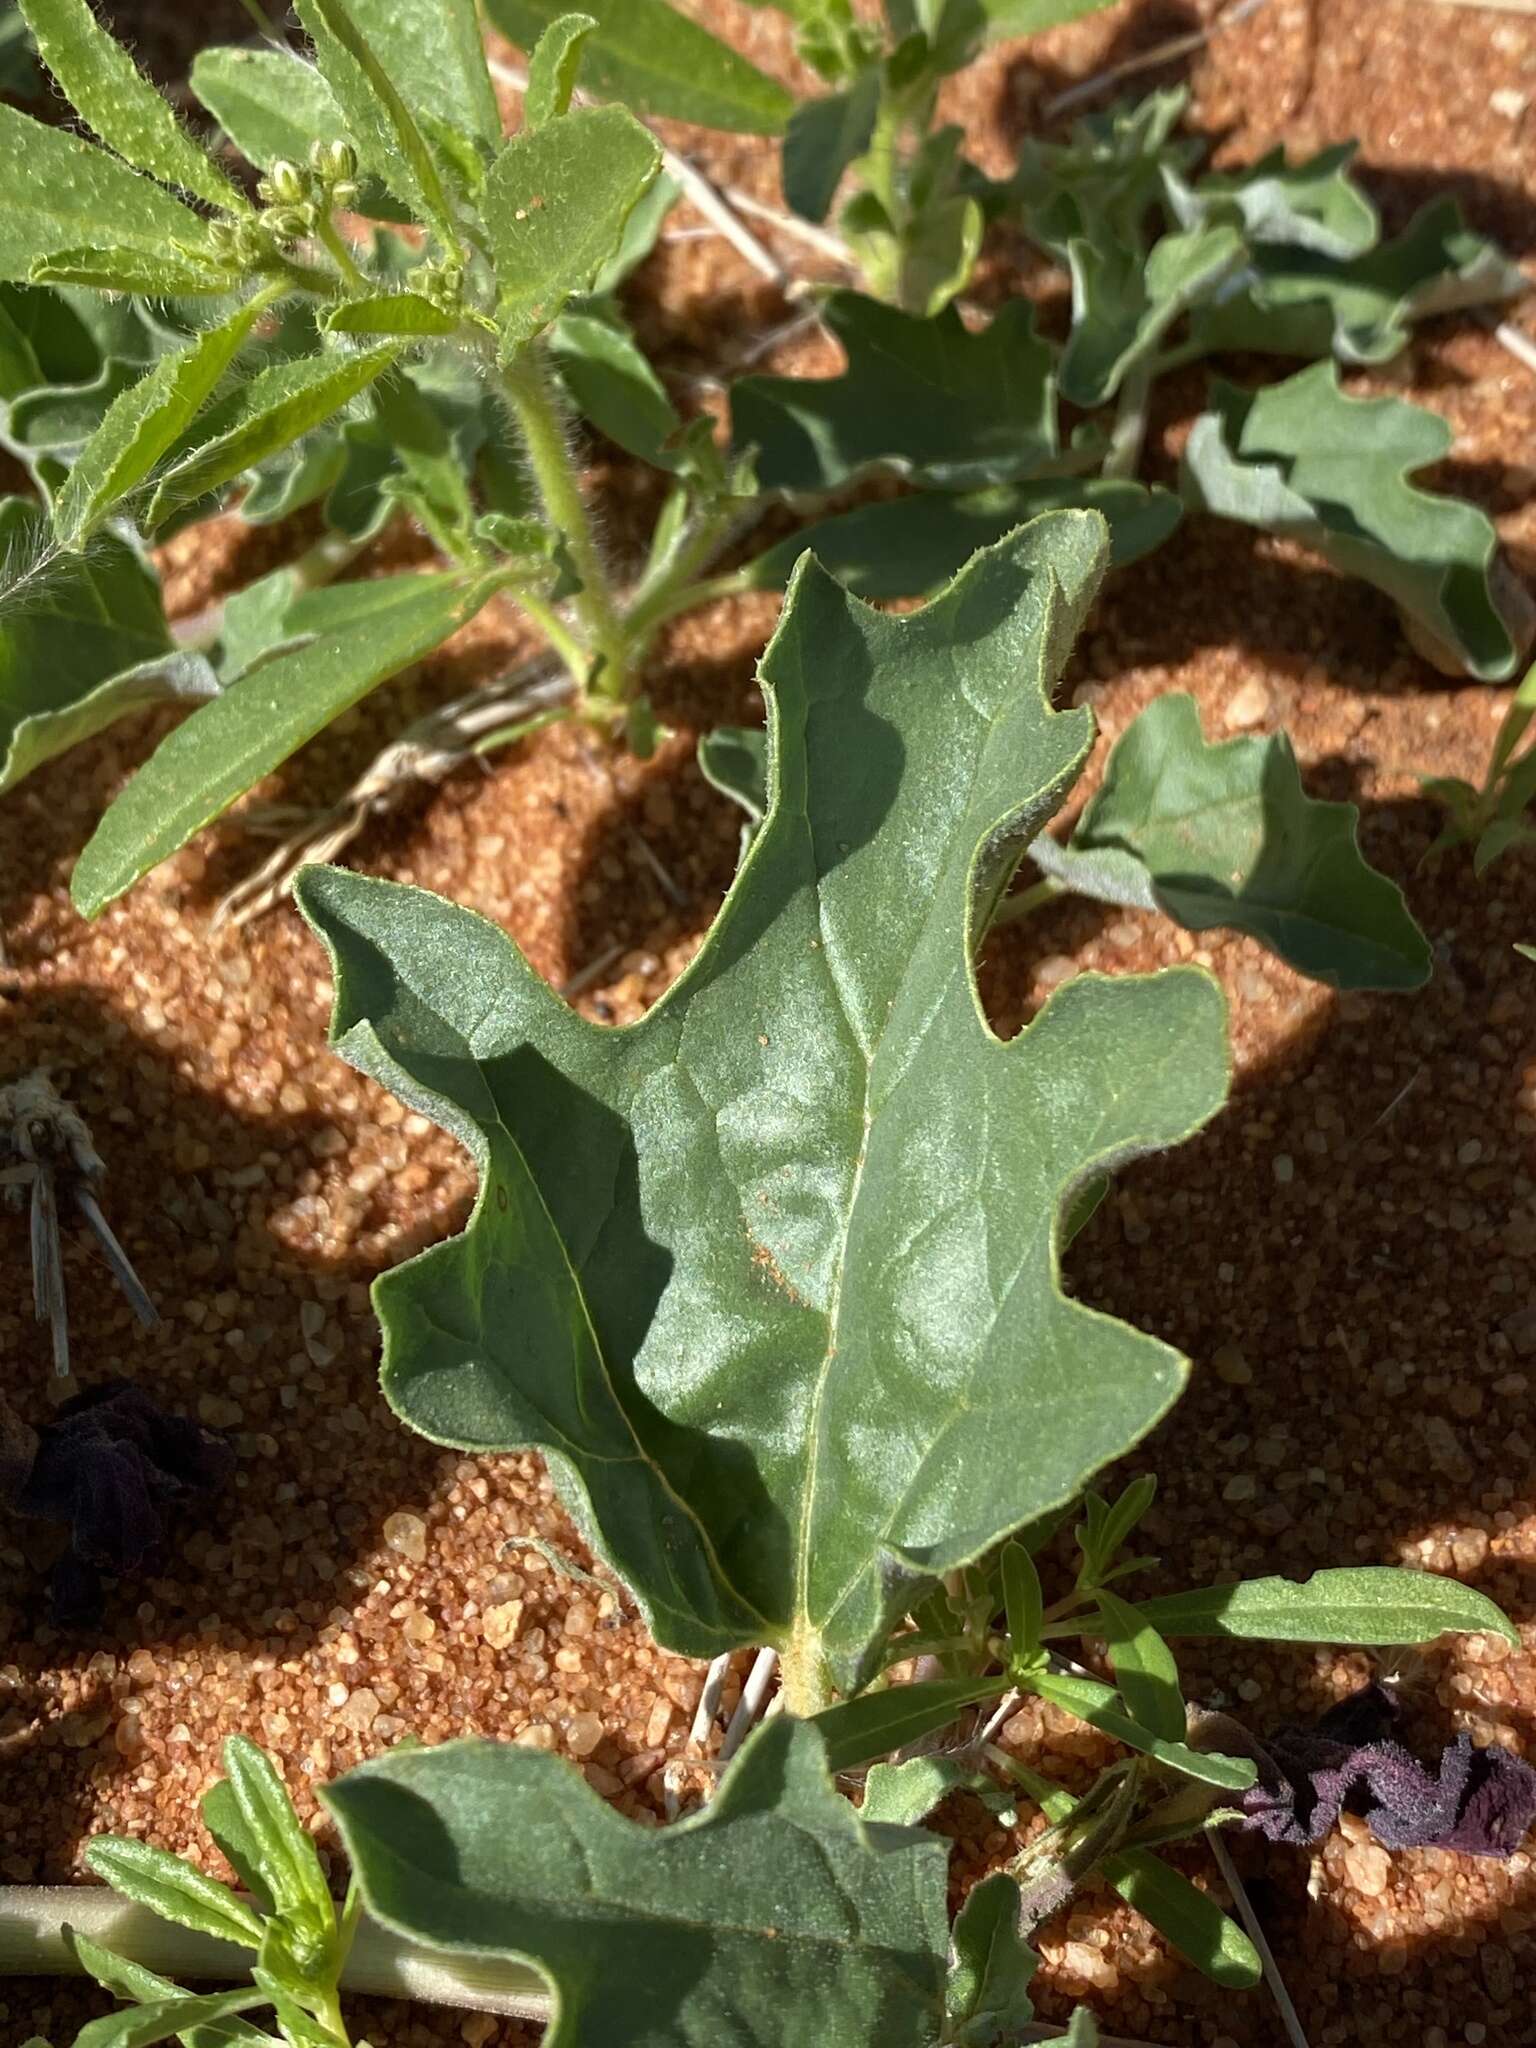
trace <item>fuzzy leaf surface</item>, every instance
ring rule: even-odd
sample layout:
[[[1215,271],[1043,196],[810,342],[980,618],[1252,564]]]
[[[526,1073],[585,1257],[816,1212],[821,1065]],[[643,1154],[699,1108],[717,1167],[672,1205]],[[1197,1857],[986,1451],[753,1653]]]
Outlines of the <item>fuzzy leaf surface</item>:
[[[1063,1297],[1056,1273],[1062,1203],[1109,1161],[1179,1141],[1220,1105],[1226,1073],[1222,1002],[1203,974],[1071,982],[1016,1041],[999,1043],[980,1016],[971,962],[978,919],[1079,770],[1092,728],[1086,712],[1051,713],[1046,699],[1104,565],[1104,527],[1092,514],[1056,514],[977,558],[938,601],[906,620],[870,613],[809,562],[797,576],[760,674],[773,706],[770,812],[698,957],[637,1025],[608,1031],[571,1012],[499,930],[433,897],[340,872],[312,870],[300,898],[337,964],[334,1038],[346,1057],[428,1112],[473,1152],[482,1186],[468,1231],[379,1281],[386,1394],[410,1426],[441,1443],[543,1449],[585,1528],[638,1596],[658,1640],[697,1655],[748,1642],[783,1646],[848,1691],[911,1580],[941,1574],[1074,1493],[1085,1475],[1139,1436],[1175,1398],[1186,1368],[1170,1349]]]
[[[1038,1965],[1038,1958],[1019,1933],[1021,1893],[1013,1876],[996,1870],[972,1889],[956,1918],[952,1936],[952,1956],[946,1989],[949,2036],[959,2048],[1000,2048],[1019,2037],[1018,2030],[1033,2018],[1035,2008],[1028,1989]]]
[[[1446,1576],[1389,1567],[1324,1568],[1302,1582],[1275,1577],[1216,1586],[1139,1602],[1135,1611],[1162,1634],[1181,1638],[1217,1636],[1341,1644],[1408,1645],[1430,1641],[1447,1632],[1491,1633],[1518,1643],[1518,1634],[1496,1604],[1476,1590]],[[1093,1633],[1098,1618],[1091,1614],[1073,1622],[1073,1633]]]
[[[582,76],[586,87],[598,96],[622,102],[637,113],[682,120],[732,132],[775,135],[782,130],[795,104],[788,92],[715,36],[662,0],[583,0],[580,10],[598,23],[583,52]],[[531,52],[546,27],[571,9],[566,0],[487,0],[487,14],[504,35],[526,52]]]
[[[1016,480],[1054,456],[1057,444],[1051,347],[1034,334],[1032,307],[1024,300],[1011,301],[986,329],[972,335],[951,307],[932,319],[918,318],[852,292],[837,292],[827,300],[823,317],[845,350],[849,366],[836,378],[750,377],[732,387],[733,440],[737,449],[756,448],[758,485],[765,490],[812,491],[831,489],[874,465],[950,490]]]
[[[1333,364],[1324,362],[1254,393],[1214,381],[1211,410],[1196,422],[1185,450],[1184,495],[1211,513],[1302,541],[1343,571],[1376,585],[1445,645],[1481,680],[1498,680],[1514,670],[1518,654],[1489,588],[1498,535],[1485,513],[1469,503],[1425,491],[1410,481],[1413,473],[1444,458],[1453,442],[1450,428],[1439,416],[1394,398],[1354,399],[1341,392]]]
[[[0,794],[48,760],[138,708],[177,697],[196,701],[216,693],[217,681],[205,658],[175,650],[165,619],[157,577],[135,551],[114,533],[101,536],[86,556],[53,561],[32,580],[10,589],[0,610]],[[47,546],[45,517],[31,501],[0,498],[0,555],[23,564]]]
[[[1065,849],[1038,840],[1033,856],[1044,872],[1097,899],[1162,910],[1193,932],[1224,925],[1258,938],[1300,971],[1339,988],[1414,989],[1427,982],[1432,955],[1396,884],[1369,866],[1358,848],[1356,806],[1308,797],[1286,735],[1205,742],[1194,700],[1181,692],[1161,696],[1135,719],[1111,752],[1101,788],[1086,807]]]
[[[126,162],[168,184],[180,187],[229,213],[248,214],[250,204],[179,124],[169,103],[137,67],[126,49],[105,29],[86,0],[20,0],[40,53],[71,104],[101,139]]]
[[[881,2043],[881,2048],[934,2048],[943,2012],[946,1844],[920,1830],[865,1825],[832,1786],[814,1730],[783,1716],[753,1734],[707,1809],[660,1832],[643,1830],[605,1805],[564,1759],[478,1740],[379,1758],[345,1775],[321,1794],[339,1827],[370,1912],[385,1925],[438,1951],[531,1960],[555,1987],[557,2011],[547,2048],[606,2043],[655,2048],[791,2048],[808,2041]]]
[[[660,145],[623,107],[580,108],[536,131],[516,136],[499,154],[487,179],[484,216],[495,262],[503,337],[508,350],[522,344],[555,319],[571,297],[587,290],[618,247],[627,221],[661,166]]]
[[[63,251],[109,244],[151,256],[168,252],[205,258],[209,253],[207,223],[156,184],[132,170],[116,157],[58,128],[46,126],[0,104],[0,175],[6,196],[0,211],[0,277],[25,281],[38,261]]]
[[[475,0],[413,0],[406,6],[395,0],[346,0],[347,10],[416,117],[430,130],[435,121],[444,120],[489,147],[500,147],[503,135],[501,119],[486,61]]]

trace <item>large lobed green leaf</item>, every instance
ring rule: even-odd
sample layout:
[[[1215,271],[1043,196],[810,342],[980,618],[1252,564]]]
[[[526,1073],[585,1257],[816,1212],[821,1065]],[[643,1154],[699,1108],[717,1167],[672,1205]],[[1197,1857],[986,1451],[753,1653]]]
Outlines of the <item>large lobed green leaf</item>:
[[[642,1829],[609,1808],[565,1760],[508,1745],[469,1740],[366,1762],[324,1789],[371,1914],[389,1928],[434,1950],[532,1960],[554,1987],[557,2008],[547,2048],[627,2043],[634,2048],[800,2048],[809,2042],[936,2048],[944,2009],[946,1843],[922,1830],[864,1823],[832,1787],[815,1730],[784,1717],[758,1730],[739,1754],[709,1808],[659,1832]]]
[[[45,515],[30,500],[0,498],[0,794],[43,763],[138,708],[170,699],[204,700],[217,690],[216,676],[203,656],[174,649],[154,572],[129,543],[114,533],[100,535],[85,556],[52,557]]]
[[[1397,886],[1366,863],[1358,848],[1356,806],[1307,797],[1289,741],[1283,734],[1206,744],[1194,699],[1180,692],[1156,699],[1130,726],[1111,752],[1102,783],[1064,848],[1041,837],[1031,855],[1043,871],[1083,894],[1111,902],[1162,910],[1193,932],[1223,925],[1256,936],[1297,969],[1340,988],[1414,989],[1423,985],[1431,972],[1431,953]]]
[[[1195,422],[1184,454],[1183,487],[1188,500],[1210,512],[1307,543],[1341,569],[1376,585],[1458,657],[1470,673],[1489,681],[1511,674],[1518,652],[1489,588],[1498,536],[1486,514],[1471,504],[1425,491],[1410,481],[1413,473],[1445,457],[1453,434],[1440,416],[1394,398],[1354,399],[1342,393],[1334,365],[1323,362],[1271,387],[1250,392],[1217,380],[1212,387],[1212,409]]]
[[[1057,452],[1057,433],[1052,349],[1035,334],[1029,301],[1011,300],[987,328],[973,335],[953,308],[924,320],[850,291],[829,296],[822,317],[845,350],[848,368],[835,378],[750,377],[732,386],[733,441],[738,450],[755,449],[758,483],[763,490],[816,491],[833,488],[877,464],[948,490],[1011,481],[1037,470]]]
[[[1026,841],[1064,797],[1091,741],[1087,712],[1052,713],[1047,698],[1105,563],[1105,528],[1092,514],[1046,516],[981,556],[931,606],[905,620],[868,612],[809,562],[798,573],[760,675],[773,705],[771,807],[713,929],[689,971],[638,1025],[605,1031],[566,1008],[499,930],[431,896],[338,872],[310,870],[300,900],[335,958],[338,1048],[462,1138],[480,1169],[482,1190],[468,1231],[379,1281],[386,1393],[404,1419],[429,1438],[477,1448],[540,1447],[592,1539],[636,1591],[658,1641],[697,1655],[752,1641],[780,1645],[812,1695],[858,1681],[913,1581],[956,1567],[1059,1501],[1167,1410],[1186,1368],[1171,1349],[1063,1297],[1057,1275],[1059,1215],[1076,1187],[1114,1160],[1181,1140],[1220,1105],[1227,1071],[1222,1000],[1203,973],[1070,983],[1015,1042],[993,1039],[978,1008],[971,959],[976,933]]]
[[[620,101],[637,113],[661,116],[739,133],[776,134],[782,130],[795,104],[788,92],[724,43],[662,0],[585,0],[579,11],[597,23],[583,50],[582,82],[599,96]],[[487,11],[493,23],[516,45],[530,53],[549,24],[575,10],[560,0],[487,0]]]

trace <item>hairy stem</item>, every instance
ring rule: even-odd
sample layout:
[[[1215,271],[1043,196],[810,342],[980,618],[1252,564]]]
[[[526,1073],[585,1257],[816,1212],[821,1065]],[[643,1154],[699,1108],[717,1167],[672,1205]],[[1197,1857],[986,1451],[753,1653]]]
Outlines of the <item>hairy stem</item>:
[[[368,280],[355,261],[350,250],[331,219],[322,217],[316,224],[317,237],[332,258],[348,288],[357,293],[366,293],[370,288]]]
[[[520,350],[500,370],[501,386],[517,420],[540,497],[549,520],[563,537],[582,587],[572,602],[586,638],[589,663],[582,684],[612,702],[624,703],[632,693],[627,639],[568,444],[561,411],[540,356],[531,345]]]

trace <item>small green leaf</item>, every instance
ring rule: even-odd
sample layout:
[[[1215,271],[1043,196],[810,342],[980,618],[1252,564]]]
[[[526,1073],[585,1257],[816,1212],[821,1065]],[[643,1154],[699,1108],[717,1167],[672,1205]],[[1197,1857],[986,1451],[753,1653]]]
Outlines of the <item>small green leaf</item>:
[[[1005,1673],[983,1678],[934,1679],[884,1687],[825,1709],[813,1717],[813,1724],[825,1740],[828,1768],[835,1774],[885,1756],[931,1732],[949,1725],[966,1706],[1000,1696],[1011,1682]]]
[[[231,1736],[224,1743],[223,1760],[227,1779],[257,1868],[280,1916],[327,1925],[334,1920],[334,1906],[313,1840],[300,1823],[281,1778],[265,1753],[245,1736]]]
[[[767,732],[761,728],[719,727],[699,738],[697,756],[700,771],[712,786],[738,803],[746,814],[752,831],[760,824],[768,804]]]
[[[1012,1806],[1012,1798],[991,1776],[950,1756],[921,1755],[899,1764],[877,1764],[868,1771],[860,1814],[862,1821],[905,1826],[920,1825],[951,1792],[963,1790],[975,1793],[996,1812]]]
[[[445,336],[455,333],[459,324],[456,317],[415,292],[405,291],[349,300],[326,310],[320,323],[326,333],[402,336],[406,337]]]
[[[876,465],[948,490],[1026,477],[1055,455],[1057,439],[1051,348],[1034,333],[1033,310],[1028,300],[1010,300],[987,328],[973,335],[952,308],[927,321],[851,292],[830,295],[822,316],[848,356],[847,369],[835,378],[751,377],[731,387],[733,446],[756,449],[758,482],[763,490],[816,491],[835,488]]]
[[[1027,1662],[1033,1659],[1040,1647],[1040,1631],[1043,1621],[1043,1596],[1038,1573],[1027,1548],[1016,1541],[1008,1541],[1001,1550],[1000,1563],[1006,1623],[1013,1662]]]
[[[1136,1611],[1151,1626],[1173,1637],[1224,1637],[1374,1646],[1409,1645],[1431,1641],[1445,1633],[1488,1633],[1518,1644],[1519,1636],[1503,1612],[1482,1593],[1444,1576],[1392,1567],[1322,1569],[1303,1582],[1275,1577],[1221,1585],[1139,1602]],[[1072,1633],[1094,1633],[1099,1625],[1095,1615],[1073,1619]]]
[[[1038,840],[1031,854],[1043,871],[1095,900],[1162,910],[1192,932],[1225,925],[1257,937],[1297,970],[1339,988],[1414,989],[1428,981],[1432,955],[1396,884],[1367,865],[1358,847],[1356,806],[1309,798],[1285,735],[1205,743],[1193,699],[1176,691],[1159,698],[1134,720],[1110,754],[1101,788],[1088,803],[1065,850]]]
[[[46,285],[72,285],[102,292],[186,296],[223,296],[240,283],[239,272],[196,261],[176,251],[163,251],[156,257],[142,250],[95,246],[63,249],[34,263],[29,273],[29,282]]]
[[[136,67],[128,52],[105,30],[86,0],[19,0],[41,54],[71,104],[103,141],[128,163],[169,185],[177,186],[230,213],[249,214],[249,202],[180,126],[170,105]]]
[[[80,454],[53,506],[54,533],[62,546],[76,549],[91,535],[119,501],[140,483],[201,410],[248,337],[262,307],[253,301],[224,322],[203,332],[182,351],[164,356],[147,375],[118,398]]]
[[[849,89],[808,99],[796,108],[789,121],[783,144],[781,175],[784,198],[794,213],[817,223],[826,219],[845,171],[869,148],[880,100],[880,73],[876,67],[864,71]]]
[[[1165,191],[1181,227],[1188,230],[1220,221],[1235,226],[1250,245],[1284,245],[1336,260],[1356,258],[1375,248],[1380,232],[1380,219],[1372,202],[1347,174],[1359,144],[1347,142],[1327,147],[1300,165],[1289,165],[1284,147],[1276,148],[1243,170],[1205,175],[1192,187],[1173,169],[1166,174]]]
[[[971,1889],[952,1928],[952,1955],[946,1988],[947,2038],[961,2048],[997,2048],[1019,2038],[1019,2030],[1033,2018],[1035,2008],[1028,1992],[1039,1959],[1019,1934],[1021,1894],[1014,1877],[995,1871]]]
[[[101,1835],[88,1842],[85,1854],[88,1867],[119,1893],[176,1924],[213,1937],[258,1949],[264,1936],[260,1920],[227,1889],[183,1860],[143,1842]]]
[[[446,420],[408,374],[396,369],[374,383],[372,397],[379,424],[406,476],[425,526],[446,554],[461,556],[475,553],[469,539],[476,518],[464,470]]]
[[[802,528],[755,559],[743,573],[753,588],[783,589],[800,556],[808,551],[849,591],[867,599],[927,596],[948,583],[971,556],[1047,510],[1077,508],[1099,512],[1109,524],[1113,566],[1122,566],[1159,546],[1179,524],[1183,508],[1173,492],[1115,479],[1050,479],[956,495],[929,490],[857,507]]]
[[[1103,1588],[1097,1595],[1116,1683],[1132,1718],[1164,1740],[1181,1743],[1187,1728],[1187,1713],[1174,1657],[1164,1641],[1137,1610]]]
[[[314,65],[286,51],[270,49],[216,48],[201,52],[192,63],[191,88],[253,164],[268,169],[279,160],[304,163],[313,140],[340,141],[351,140],[346,120],[334,94]],[[410,210],[390,195],[376,177],[364,177],[355,210],[372,219],[409,220]]]
[[[594,16],[575,12],[558,16],[540,35],[529,62],[528,83],[524,99],[523,127],[530,132],[569,111],[586,39],[599,27]]]
[[[218,681],[204,657],[175,650],[165,619],[157,577],[132,546],[116,534],[99,535],[86,555],[51,559],[44,514],[32,501],[0,498],[0,559],[8,567],[7,588],[0,589],[0,794],[40,765],[140,707],[169,700],[197,701],[217,694]]]
[[[210,253],[207,223],[157,185],[98,148],[58,128],[46,126],[0,104],[0,175],[6,196],[0,211],[0,278],[27,280],[40,260],[66,252],[111,246],[152,258],[158,255],[207,261],[210,269],[218,268]]]
[[[571,296],[587,291],[616,248],[628,218],[661,165],[661,145],[622,107],[583,108],[536,132],[515,137],[498,155],[487,179],[484,216],[495,262],[501,323],[507,349],[519,346],[555,319]]]
[[[1100,1582],[1127,1540],[1151,1506],[1156,1494],[1155,1475],[1143,1474],[1129,1482],[1111,1506],[1096,1493],[1090,1491],[1085,1498],[1086,1523],[1075,1532],[1084,1556],[1078,1583],[1087,1586]]]
[[[1236,1990],[1251,1988],[1262,1979],[1262,1961],[1246,1935],[1212,1899],[1158,1857],[1139,1849],[1113,1855],[1103,1866],[1103,1875],[1116,1891],[1202,1973],[1221,1986]]]
[[[437,163],[418,125],[389,74],[343,0],[294,0],[295,9],[313,44],[318,68],[341,110],[361,158],[451,249],[458,247],[458,233]]]
[[[549,347],[566,389],[582,415],[620,447],[656,468],[674,472],[682,453],[670,443],[682,432],[682,421],[650,363],[627,329],[611,320],[568,309],[550,330]]]
[[[108,810],[76,863],[71,885],[73,901],[85,916],[94,916],[360,698],[447,638],[489,592],[468,592],[456,576],[424,575],[390,579],[391,603],[368,620],[265,663],[193,714],[168,737]],[[255,1766],[244,1766],[235,1786],[254,1781]]]
[[[77,2036],[72,2048],[149,2048],[209,2023],[271,2003],[260,1989],[246,1988],[199,1996],[188,1994],[131,2008],[85,2024]]]
[[[1409,481],[1413,473],[1444,458],[1453,442],[1450,427],[1438,416],[1394,398],[1354,399],[1340,391],[1335,366],[1324,362],[1254,393],[1215,381],[1211,409],[1196,422],[1186,447],[1182,483],[1188,502],[1214,514],[1303,541],[1340,569],[1378,586],[1483,680],[1499,680],[1515,668],[1518,653],[1492,595],[1489,581],[1499,542],[1493,524],[1477,506],[1424,491]]]
[[[1230,1791],[1243,1791],[1256,1781],[1257,1767],[1248,1758],[1233,1758],[1191,1748],[1181,1740],[1166,1738],[1117,1710],[1115,1689],[1093,1680],[1037,1671],[1019,1674],[1019,1682],[1042,1698],[1087,1722],[1109,1736],[1191,1778]],[[1095,1616],[1092,1622],[1074,1620],[1074,1632],[1088,1633],[1101,1619]]]
[[[226,1776],[215,1780],[201,1798],[200,1811],[204,1826],[264,1915],[273,1915],[277,1904],[262,1872],[256,1841],[245,1821],[232,1784]]]
[[[704,1811],[661,1830],[642,1830],[607,1806],[562,1758],[477,1740],[386,1755],[346,1774],[320,1795],[336,1819],[370,1913],[394,1932],[434,1950],[530,1961],[555,1988],[555,2013],[546,2048],[626,2041],[663,2043],[878,2042],[881,2048],[931,2048],[938,2035],[947,1929],[944,1899],[947,1846],[924,1831],[865,1825],[831,1785],[814,1730],[784,1715],[751,1735]]]
[[[204,416],[184,453],[164,472],[151,501],[145,521],[152,531],[175,513],[211,493],[324,423],[393,365],[400,351],[397,344],[384,344],[353,354],[334,353],[277,364],[264,370]]]
[[[586,0],[582,10],[598,24],[586,47],[583,72],[594,95],[619,100],[638,114],[667,117],[737,133],[778,134],[795,106],[789,93],[712,34],[662,0]],[[567,11],[562,0],[487,0],[487,12],[498,29],[523,50],[530,53],[547,27]]]

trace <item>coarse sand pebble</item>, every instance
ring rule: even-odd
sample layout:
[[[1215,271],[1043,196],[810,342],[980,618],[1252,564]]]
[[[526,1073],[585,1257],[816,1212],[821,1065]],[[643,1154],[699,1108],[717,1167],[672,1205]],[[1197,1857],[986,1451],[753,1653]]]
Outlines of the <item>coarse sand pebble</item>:
[[[242,934],[209,935],[208,911],[262,849],[235,831],[207,835],[89,928],[68,907],[69,858],[159,728],[130,722],[33,777],[0,806],[0,1073],[44,1064],[90,1120],[110,1166],[105,1205],[167,1321],[145,1337],[84,1240],[66,1252],[77,1368],[88,1383],[121,1371],[233,1435],[240,1459],[232,1496],[185,1520],[168,1576],[117,1588],[103,1628],[83,1642],[38,1624],[40,1550],[19,1524],[0,1530],[0,1877],[35,1884],[78,1876],[84,1838],[114,1828],[217,1862],[195,1820],[223,1735],[240,1729],[276,1752],[327,1855],[313,1786],[406,1735],[492,1734],[570,1756],[605,1797],[646,1825],[661,1817],[663,1766],[684,1748],[701,1670],[653,1648],[619,1587],[568,1580],[519,1539],[534,1535],[591,1566],[533,1456],[463,1459],[408,1436],[379,1398],[368,1281],[463,1223],[473,1183],[454,1144],[328,1054],[326,962],[291,909]],[[1435,983],[1418,998],[1331,997],[1241,938],[1192,938],[1157,917],[1065,904],[1009,929],[988,947],[981,978],[995,1025],[1009,1032],[1080,966],[1127,972],[1190,958],[1212,967],[1230,999],[1238,1089],[1229,1111],[1196,1143],[1124,1174],[1070,1259],[1078,1293],[1180,1345],[1195,1361],[1192,1392],[1134,1463],[1159,1472],[1157,1585],[1390,1560],[1458,1574],[1524,1623],[1525,1648],[1474,1636],[1406,1667],[1409,1738],[1435,1748],[1456,1728],[1536,1754],[1536,1428],[1529,1393],[1536,1370],[1536,983],[1512,943],[1536,937],[1536,859],[1519,852],[1475,885],[1465,856],[1424,864],[1437,824],[1417,777],[1479,774],[1508,691],[1448,684],[1407,649],[1386,601],[1290,548],[1192,520],[1159,555],[1113,578],[1076,656],[1069,687],[1113,735],[1158,691],[1191,690],[1209,732],[1289,730],[1314,793],[1359,801],[1368,855],[1400,881],[1437,951]],[[580,1007],[610,1023],[638,1017],[690,958],[731,875],[738,823],[692,765],[698,727],[758,712],[751,671],[776,609],[762,597],[674,627],[650,684],[676,735],[643,767],[559,729],[412,797],[355,848],[357,865],[444,891],[504,925],[557,984],[609,955]],[[1392,228],[1442,190],[1529,265],[1536,250],[1536,20],[1422,0],[1272,0],[1192,62],[1193,118],[1228,162],[1360,136],[1362,173]],[[1313,1856],[1239,1843],[1241,1864],[1312,2042],[1516,2046],[1536,2039],[1536,1884],[1528,1855],[1486,1867],[1432,1851],[1387,1857],[1350,1821]],[[1267,1996],[1218,1993],[1106,1893],[1090,1890],[1044,1936],[1040,2005],[1051,2016],[1086,1998],[1118,2034],[1197,2048],[1278,2048],[1285,2038]],[[1471,317],[1421,329],[1403,361],[1354,384],[1409,394],[1447,417],[1458,440],[1439,480],[1486,505],[1525,579],[1536,577],[1536,381]],[[1100,17],[990,56],[950,90],[947,109],[993,169],[1064,85],[1218,10],[1126,0]],[[717,241],[667,243],[640,276],[630,311],[679,390],[786,315],[773,290]],[[411,715],[525,653],[515,622],[490,615],[342,721],[263,793],[327,801]],[[1316,1712],[1367,1676],[1362,1654],[1191,1644],[1189,1687],[1269,1723]],[[164,551],[172,605],[191,613],[312,534],[246,532],[225,519]],[[359,2000],[355,2031],[380,2048],[505,2048],[537,2038],[524,2025]],[[0,1239],[0,1371],[12,1396],[39,1398],[47,1361],[24,1302],[24,1232]],[[79,1986],[0,1981],[0,2039],[68,2038],[103,2001]],[[1099,1736],[1037,1704],[1003,1738],[1078,1783],[1106,1753]],[[616,555],[632,552],[657,500],[654,481],[595,448],[593,478]],[[1019,1840],[963,1797],[946,1809],[956,1897]],[[691,3],[760,62],[800,85],[778,15],[722,0]],[[724,180],[773,196],[769,146],[677,131]],[[185,65],[184,19],[124,2],[112,11],[165,76]],[[986,300],[1023,282],[1051,308],[1053,285],[1004,238],[976,286]],[[1202,389],[1195,375],[1167,394],[1151,459],[1166,471]],[[780,365],[824,373],[836,355],[802,337]]]

